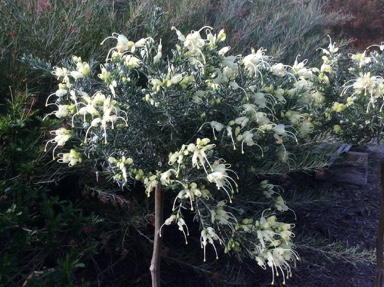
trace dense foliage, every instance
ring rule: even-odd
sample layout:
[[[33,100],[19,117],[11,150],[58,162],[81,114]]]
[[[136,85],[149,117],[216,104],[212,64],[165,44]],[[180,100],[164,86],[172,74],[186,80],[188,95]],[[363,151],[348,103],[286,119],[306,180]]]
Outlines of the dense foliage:
[[[100,70],[94,74],[90,64],[75,56],[53,69],[52,73],[60,80],[59,89],[48,98],[55,97],[53,104],[56,108],[52,114],[65,120],[66,125],[51,132],[55,137],[46,143],[53,144],[53,158],[70,166],[80,166],[89,172],[112,179],[121,186],[133,187],[140,181],[149,197],[154,190],[165,189],[173,202],[171,214],[154,236],[161,236],[163,227],[175,223],[188,243],[189,227],[185,220],[186,214],[192,215],[199,225],[201,246],[204,250],[204,262],[207,244],[211,244],[218,258],[217,245],[224,245],[225,251],[252,258],[263,268],[270,267],[273,275],[282,273],[287,279],[291,276],[291,264],[299,259],[291,241],[293,235],[290,224],[276,221],[279,212],[289,210],[278,189],[265,180],[257,180],[256,176],[287,173],[297,169],[313,169],[326,166],[325,154],[315,150],[320,141],[331,142],[340,138],[353,143],[381,135],[381,109],[374,109],[382,100],[384,82],[380,76],[371,76],[369,72],[379,72],[381,65],[379,55],[374,53],[369,56],[360,54],[348,55],[352,63],[345,63],[334,43],[330,42],[328,49],[322,49],[323,63],[320,68],[306,68],[307,61],[300,62],[296,60],[292,66],[272,62],[262,49],[245,56],[229,55],[230,47],[220,45],[227,37],[222,29],[216,36],[208,26],[185,36],[173,27],[179,41],[169,57],[163,57],[161,41],[156,43],[153,38],[142,38],[136,42],[128,40],[124,35],[115,34],[111,37],[118,43],[109,51],[105,63],[100,65]],[[232,205],[236,191],[242,196],[257,198],[258,204]],[[366,109],[372,122],[371,128],[366,128],[369,123],[366,118],[364,126],[352,117],[361,113],[361,108]],[[340,124],[353,119],[354,125],[346,124],[350,129],[342,129]]]
[[[0,263],[0,286],[58,286],[115,285],[148,285],[148,260],[153,237],[153,197],[146,196],[155,180],[166,188],[163,259],[167,264],[163,271],[163,282],[170,286],[180,286],[180,277],[200,274],[192,280],[235,284],[247,281],[239,275],[247,269],[222,255],[225,251],[247,262],[247,256],[276,270],[284,266],[286,275],[290,273],[290,259],[296,258],[292,240],[294,213],[288,210],[281,189],[274,184],[273,178],[297,170],[312,170],[324,166],[333,145],[324,145],[324,139],[341,140],[362,144],[381,135],[382,55],[372,50],[383,50],[380,44],[363,53],[345,55],[331,45],[325,50],[327,27],[344,19],[337,13],[320,12],[317,1],[272,1],[227,1],[155,1],[84,1],[0,1],[2,21],[0,25],[0,115],[0,220],[1,224]],[[119,45],[105,58],[113,40],[100,44],[105,36],[115,31],[126,35],[128,39],[144,39],[136,42],[127,41],[121,34],[114,34]],[[198,34],[182,35],[207,25],[225,28],[226,40],[218,32],[205,28]],[[184,237],[167,224],[178,227],[187,234],[189,227],[188,247]],[[204,254],[195,250],[202,244],[206,249],[206,263],[202,265]],[[67,76],[68,80],[58,86],[53,77],[62,80]],[[215,250],[221,259],[214,265]],[[231,50],[220,50],[225,44],[231,46]],[[280,259],[274,263],[268,253]],[[133,152],[127,142],[138,147]],[[264,253],[258,246],[267,246]],[[61,163],[73,165],[70,169]],[[49,75],[53,68],[56,76]],[[288,248],[281,252],[284,243]]]

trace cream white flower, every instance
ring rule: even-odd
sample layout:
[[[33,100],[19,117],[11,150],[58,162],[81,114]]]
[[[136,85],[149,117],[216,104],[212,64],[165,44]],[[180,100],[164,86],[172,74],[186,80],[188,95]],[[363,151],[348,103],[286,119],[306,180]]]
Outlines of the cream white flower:
[[[189,234],[188,225],[187,227],[185,220],[179,215],[181,214],[174,215],[176,214],[172,214],[169,218],[167,218],[160,228],[159,233],[160,238],[162,235],[162,233],[161,232],[164,225],[169,225],[173,223],[174,222],[176,222],[180,231],[182,231],[185,239],[185,243],[188,244],[187,237]],[[187,232],[185,232],[186,229]],[[185,227],[185,230],[184,229]]]
[[[172,184],[173,180],[172,178],[171,180],[172,175],[176,175],[177,178],[177,171],[173,169],[170,169],[162,173],[160,177],[160,182],[161,180],[162,185],[167,185]]]
[[[219,55],[223,56],[232,48],[228,46],[226,47],[221,48],[218,52]]]
[[[192,183],[184,185],[184,187],[178,194],[174,201],[172,210],[174,211],[175,209],[176,202],[185,199],[189,199],[190,203],[190,210],[194,212],[194,205],[195,199],[196,197],[200,197],[204,196],[205,199],[207,195],[204,190],[204,188],[202,192],[195,182],[192,182]]]
[[[61,147],[65,145],[65,144],[72,136],[72,132],[69,130],[65,128],[59,128],[59,129],[51,131],[50,134],[55,136],[54,138],[48,141],[47,142],[45,146],[45,152],[47,151],[46,148],[49,143],[56,143],[56,145],[54,149],[53,150],[53,158],[55,158],[55,151],[57,147]]]
[[[227,167],[231,167],[230,166],[229,164],[225,164],[218,161],[214,161],[216,162],[212,165],[212,172],[206,175],[209,182],[214,183],[215,183],[218,190],[222,189],[223,190],[225,191],[229,199],[229,202],[232,203],[232,194],[234,193],[234,189],[233,186],[235,186],[237,190],[237,184],[235,180],[227,174],[230,170],[233,174],[234,172]]]
[[[125,58],[124,63],[127,67],[132,68],[136,68],[140,67],[141,63],[143,63],[139,59],[132,55],[126,55],[124,56]]]
[[[217,39],[222,42],[226,40],[226,36],[224,28],[223,30],[222,28],[219,32],[218,36],[217,34]]]
[[[118,35],[117,38],[117,43],[116,48],[119,53],[122,53],[130,48],[130,43],[127,38],[123,35]]]
[[[313,132],[314,128],[314,124],[307,120],[306,120],[301,123],[301,124],[298,131],[301,136],[305,136]]]
[[[126,51],[129,50],[133,53],[134,52],[135,44],[134,42],[130,41],[126,38],[126,36],[116,33],[112,33],[112,36],[106,38],[102,41],[101,45],[103,45],[106,40],[109,39],[113,39],[117,40],[117,43],[115,48],[110,49],[107,55],[107,59],[109,58],[109,54],[114,50],[121,54],[122,54]]]
[[[59,153],[58,155],[59,157],[58,162],[61,163],[68,163],[68,164],[70,167],[82,162],[82,158],[81,153],[80,153],[73,149],[71,149],[69,153]]]
[[[295,61],[293,66],[292,67],[292,71],[300,77],[304,78],[308,78],[312,76],[312,72],[311,70],[306,68],[305,66],[308,61],[309,60],[305,60],[299,63],[298,62],[297,57]]]
[[[204,262],[206,262],[206,248],[207,244],[211,244],[212,245],[214,249],[216,254],[216,258],[218,259],[218,256],[216,247],[214,243],[214,241],[220,241],[218,242],[222,243],[222,241],[218,236],[215,231],[212,227],[207,227],[201,231],[200,242],[201,242],[201,246],[204,250]]]
[[[51,73],[54,75],[59,79],[69,75],[70,73],[71,72],[67,69],[66,68],[54,67],[54,71]]]
[[[243,62],[244,66],[250,73],[255,75],[259,73],[258,70],[259,63],[260,64],[266,63],[264,62],[270,58],[267,55],[266,57],[264,51],[261,47],[256,53],[252,48],[252,53],[243,58]]]
[[[215,135],[215,130],[219,132],[223,130],[224,126],[223,124],[216,121],[211,121],[210,124],[212,128],[213,133],[215,140],[217,140],[216,133]]]
[[[88,63],[84,62],[83,63],[79,62],[76,66],[77,66],[77,71],[81,73],[83,76],[87,77],[90,73],[90,67]]]
[[[63,89],[58,89],[57,91],[56,89],[55,95],[60,98],[67,94],[68,92],[67,90]]]
[[[372,58],[366,56],[366,51],[365,51],[362,53],[351,54],[348,56],[350,56],[352,60],[358,63],[360,68],[365,65],[370,63],[372,60]]]
[[[72,106],[68,105],[58,105],[58,110],[54,112],[55,116],[58,118],[64,118],[71,114],[72,110]]]
[[[160,42],[158,46],[158,50],[156,55],[155,56],[153,60],[154,64],[158,63],[159,62],[160,62],[162,55],[162,48],[161,39]]]
[[[97,76],[105,82],[108,83],[110,80],[111,76],[111,72],[107,71],[105,67],[102,64],[101,67],[101,74],[97,74],[99,75]]]
[[[179,40],[183,42],[185,41],[185,36],[178,30],[173,26],[172,26],[171,30],[175,30]]]
[[[271,68],[272,73],[277,76],[280,77],[286,76],[287,72],[284,65],[281,63],[276,63],[278,64],[274,64]]]
[[[275,205],[276,209],[280,211],[287,211],[289,209],[284,200],[281,196],[278,196],[276,200]]]
[[[144,178],[143,182],[146,188],[146,191],[145,191],[148,197],[149,197],[151,192],[159,185],[159,183],[157,175],[151,175]]]
[[[260,92],[255,92],[257,93],[252,94],[252,96],[251,96],[255,104],[260,108],[265,108],[267,105],[267,100],[264,93]]]

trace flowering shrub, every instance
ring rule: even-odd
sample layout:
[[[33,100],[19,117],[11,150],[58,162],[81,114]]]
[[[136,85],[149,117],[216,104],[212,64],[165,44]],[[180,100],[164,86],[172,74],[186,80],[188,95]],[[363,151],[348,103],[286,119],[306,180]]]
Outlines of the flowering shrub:
[[[333,102],[328,93],[336,79],[337,48],[331,43],[328,50],[324,49],[324,63],[320,69],[306,67],[306,61],[296,60],[292,66],[273,62],[262,48],[245,56],[229,55],[230,47],[222,46],[226,36],[223,30],[215,35],[209,26],[185,35],[173,27],[178,41],[170,57],[163,57],[162,44],[151,38],[142,38],[136,42],[116,33],[106,39],[116,41],[116,45],[109,50],[106,60],[98,70],[91,69],[91,64],[76,56],[53,69],[52,73],[60,81],[59,88],[46,101],[57,108],[52,114],[64,121],[63,126],[51,132],[55,137],[47,142],[47,146],[53,145],[53,158],[70,166],[79,165],[95,173],[95,180],[100,174],[111,179],[123,187],[131,187],[137,182],[143,183],[147,196],[164,189],[173,199],[172,213],[162,224],[155,236],[161,236],[168,225],[177,224],[187,244],[189,232],[186,215],[192,213],[200,229],[200,241],[206,261],[206,249],[209,245],[218,254],[217,247],[222,246],[225,252],[253,258],[263,269],[269,267],[274,275],[283,274],[283,279],[291,276],[291,265],[299,258],[294,249],[292,225],[277,220],[279,213],[289,210],[278,187],[264,180],[256,180],[255,175],[278,174],[301,168],[314,168],[326,163],[300,162],[310,154],[314,138],[319,141],[322,135],[329,136],[332,129],[338,136],[344,127],[333,125],[332,119],[353,107],[351,100]],[[362,74],[351,86],[343,86],[345,93],[353,90],[353,95],[369,93],[370,105],[376,104],[376,94],[382,85],[380,78]],[[236,199],[243,196],[261,199],[255,203],[249,200],[245,206],[236,207]]]
[[[336,48],[324,51],[322,70],[328,70],[327,77],[327,85],[318,88],[326,90],[328,93],[323,107],[317,111],[323,113],[323,122],[331,128],[334,136],[350,143],[362,145],[373,139],[379,141],[382,137],[382,117],[384,86],[384,82],[382,76],[384,59],[381,51],[384,51],[384,45],[373,45],[369,47],[363,52],[352,53],[345,55]]]

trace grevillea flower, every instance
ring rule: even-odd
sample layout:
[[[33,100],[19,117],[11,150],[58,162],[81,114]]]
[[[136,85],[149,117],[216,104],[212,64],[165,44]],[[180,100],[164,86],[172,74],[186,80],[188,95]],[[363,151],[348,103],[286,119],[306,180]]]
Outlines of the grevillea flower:
[[[369,73],[361,73],[357,79],[356,79],[352,85],[348,85],[344,88],[343,93],[352,86],[354,90],[354,95],[365,95],[363,96],[370,95],[370,100],[367,109],[367,113],[372,105],[374,107],[379,97],[382,97],[384,93],[384,79],[379,76],[373,76]],[[380,112],[382,108],[381,106]]]
[[[169,225],[176,221],[179,230],[182,231],[185,239],[185,244],[188,244],[187,237],[188,235],[189,237],[189,231],[188,227],[185,222],[185,220],[181,217],[179,213],[176,215],[174,214],[172,215],[167,219],[165,221],[162,225],[159,230],[159,234],[160,238],[162,236],[161,231],[164,225]],[[185,231],[186,229],[186,233]]]
[[[318,48],[322,50],[324,54],[331,55],[332,55],[338,52],[339,48],[336,45],[336,43],[332,43],[331,37],[328,35],[330,42],[328,46],[328,50],[323,48]]]
[[[233,178],[228,175],[228,171],[233,173],[237,176],[235,172],[233,170],[229,169],[230,165],[228,164],[223,163],[219,161],[215,161],[213,165],[212,166],[212,172],[206,175],[209,182],[214,183],[215,183],[218,190],[222,189],[223,190],[225,191],[229,199],[229,202],[232,203],[232,194],[234,193],[234,189],[233,186],[235,186],[237,190],[238,186],[236,182]]]
[[[125,55],[124,63],[127,67],[132,68],[136,68],[140,67],[141,63],[143,63],[139,59],[132,55]]]
[[[173,169],[170,169],[162,173],[160,177],[160,182],[161,180],[162,185],[167,185],[172,184],[173,180],[172,178],[171,180],[172,175],[175,175],[177,178],[177,171]]]
[[[259,70],[260,65],[263,66],[269,58],[267,55],[266,57],[264,51],[261,47],[256,53],[254,49],[252,49],[252,53],[243,58],[243,62],[244,66],[248,71],[251,75],[255,75],[256,76],[257,74],[261,75],[261,73]]]
[[[183,185],[184,188],[180,191],[174,201],[173,207],[173,211],[175,210],[175,206],[177,201],[187,199],[190,201],[190,210],[193,211],[194,211],[194,205],[195,197],[201,197],[203,194],[199,188],[198,188],[196,183],[195,182],[191,182],[193,183]]]
[[[202,47],[206,44],[206,41],[209,42],[209,40],[205,40],[201,38],[200,32],[204,29],[206,29],[209,31],[213,29],[209,26],[205,26],[200,29],[201,30],[196,31],[192,31],[191,33],[186,36],[185,36],[179,31],[174,27],[172,27],[172,30],[175,30],[178,36],[178,39],[183,42],[184,46],[188,49],[188,53],[189,55],[197,58],[196,60],[200,62],[205,63],[205,57],[202,51]]]
[[[107,60],[109,57],[109,55],[111,51],[115,50],[119,53],[123,53],[128,50],[131,49],[131,50],[134,49],[134,42],[130,41],[123,35],[116,33],[112,33],[112,36],[108,37],[102,41],[101,45],[103,45],[106,40],[109,39],[116,39],[117,41],[116,47],[110,49],[107,55]]]
[[[298,129],[298,131],[301,136],[305,136],[313,132],[314,128],[314,124],[307,120],[304,120],[300,125]]]
[[[332,107],[333,110],[340,113],[341,112],[345,110],[346,109],[346,105],[342,104],[343,103],[334,102],[333,106]]]
[[[215,134],[215,130],[219,132],[222,130],[223,130],[224,126],[224,125],[216,121],[211,121],[210,124],[212,128],[215,140],[217,140],[217,138]]]
[[[228,225],[233,231],[234,227],[233,224],[237,224],[237,221],[233,214],[232,214],[224,209],[225,204],[226,206],[226,202],[227,201],[223,200],[218,202],[215,209],[210,210],[211,216],[211,221],[223,225]]]
[[[58,78],[57,79],[63,78],[69,75],[70,73],[71,72],[67,69],[65,68],[56,67],[52,68],[54,69],[52,73],[54,75]]]
[[[283,138],[287,136],[291,136],[296,142],[298,142],[296,137],[295,134],[287,130],[286,131],[286,126],[283,124],[278,124],[274,126],[273,129],[275,133],[274,136],[276,140],[276,143],[281,144],[283,143]]]
[[[109,83],[111,78],[111,72],[107,71],[107,70],[103,65],[99,66],[101,67],[101,74],[98,74],[98,77],[102,80],[107,83]]]
[[[124,181],[127,182],[128,180],[127,165],[131,165],[133,163],[133,159],[129,157],[127,159],[127,157],[123,155],[120,160],[117,160],[117,159],[113,157],[109,157],[108,160],[109,163],[114,165],[115,166],[121,171]]]
[[[208,173],[206,167],[206,166],[210,168],[211,168],[206,152],[213,149],[216,146],[213,144],[207,144],[211,141],[207,138],[202,139],[198,138],[195,146],[191,152],[193,152],[192,159],[192,166],[197,168],[198,169],[202,166],[206,173]]]
[[[358,63],[360,68],[365,65],[370,63],[372,60],[372,58],[366,56],[366,51],[362,52],[364,53],[349,54],[352,60]]]
[[[145,177],[143,182],[146,188],[146,193],[149,198],[151,192],[159,185],[158,176],[156,175],[150,175],[146,177]]]
[[[226,37],[225,31],[223,28],[221,31],[220,29],[218,36],[217,34],[217,39],[222,42],[225,41]]]
[[[160,42],[158,46],[157,54],[155,56],[153,60],[154,65],[155,64],[159,62],[160,62],[162,55],[162,48],[161,39]]]
[[[287,211],[289,209],[284,200],[281,196],[278,196],[276,200],[275,205],[276,209],[280,211]]]
[[[70,74],[75,80],[77,80],[84,77],[84,76],[81,72],[77,71],[71,71]]]
[[[81,153],[80,153],[73,149],[71,149],[69,153],[59,153],[58,156],[59,157],[58,162],[61,163],[68,163],[68,164],[70,167],[82,162],[82,158]]]
[[[306,68],[305,66],[308,61],[309,60],[305,60],[299,63],[298,64],[297,56],[293,66],[291,67],[293,72],[299,76],[299,77],[306,78],[310,78],[312,75],[312,71]]]
[[[282,64],[282,63],[278,63],[271,66],[271,70],[273,74],[279,77],[282,77],[286,75],[287,73],[286,68],[285,70],[285,65]]]
[[[58,118],[64,118],[72,114],[73,114],[75,108],[74,105],[58,105],[58,110],[52,113]]]
[[[214,241],[220,241],[218,242],[222,243],[222,241],[218,236],[215,231],[212,227],[207,227],[201,231],[200,242],[201,242],[201,246],[204,250],[204,262],[206,262],[206,247],[208,243],[212,245],[215,251],[216,255],[216,259],[218,259],[218,255],[216,247],[214,243]]]
[[[257,262],[263,269],[266,269],[266,263],[272,270],[272,286],[275,282],[275,276],[283,275],[283,284],[285,284],[285,280],[292,276],[290,261],[296,262],[299,258],[290,239],[295,235],[291,232],[292,225],[283,223],[276,221],[276,216],[270,216],[267,218],[263,215],[260,219],[255,222],[255,227],[257,230],[257,236],[260,242],[261,248],[256,246],[253,252]]]
[[[45,146],[45,152],[47,151],[46,148],[49,143],[56,143],[56,145],[54,149],[53,150],[53,156],[55,159],[55,151],[57,147],[61,147],[65,145],[65,144],[72,136],[72,132],[69,130],[65,128],[59,128],[59,129],[51,131],[50,134],[55,136],[54,138],[48,141],[47,142]]]

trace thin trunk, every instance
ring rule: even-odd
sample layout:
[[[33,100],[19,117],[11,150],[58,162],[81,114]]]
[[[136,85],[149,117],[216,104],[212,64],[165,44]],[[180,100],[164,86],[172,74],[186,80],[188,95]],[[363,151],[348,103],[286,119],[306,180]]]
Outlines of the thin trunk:
[[[163,190],[161,185],[158,185],[155,189],[155,212],[154,241],[153,252],[152,256],[150,269],[152,282],[152,287],[161,287],[160,277],[160,273],[161,253],[162,237],[160,235],[159,231],[163,221]]]

